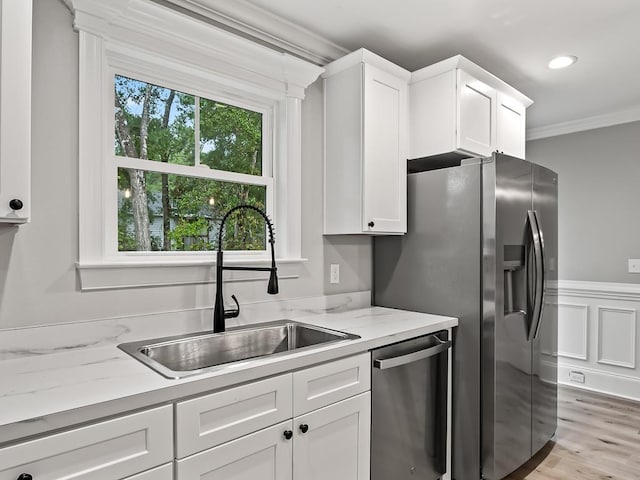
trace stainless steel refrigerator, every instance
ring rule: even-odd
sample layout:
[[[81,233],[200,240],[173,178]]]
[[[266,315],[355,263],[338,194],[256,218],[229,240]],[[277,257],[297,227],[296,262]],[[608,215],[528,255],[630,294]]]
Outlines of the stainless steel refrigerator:
[[[462,160],[450,167],[447,162],[430,159],[410,161],[408,180],[408,233],[401,237],[378,237],[374,239],[374,304],[383,306],[459,317],[459,325],[453,339],[453,361],[452,478],[458,480],[501,479],[531,458],[555,433],[557,422],[557,334],[557,300],[546,294],[547,286],[557,280],[557,173],[527,161],[496,153],[491,158]]]

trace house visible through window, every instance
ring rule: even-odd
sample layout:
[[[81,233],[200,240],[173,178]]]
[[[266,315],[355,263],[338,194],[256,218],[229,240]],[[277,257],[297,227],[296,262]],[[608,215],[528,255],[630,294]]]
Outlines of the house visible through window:
[[[237,204],[251,204],[271,214],[273,181],[267,137],[269,112],[248,109],[120,75],[114,75],[114,159],[117,170],[117,252],[128,252],[213,250],[217,248],[218,225],[225,212]],[[265,226],[261,218],[252,215],[239,215],[227,222],[223,246],[225,250],[266,250]]]

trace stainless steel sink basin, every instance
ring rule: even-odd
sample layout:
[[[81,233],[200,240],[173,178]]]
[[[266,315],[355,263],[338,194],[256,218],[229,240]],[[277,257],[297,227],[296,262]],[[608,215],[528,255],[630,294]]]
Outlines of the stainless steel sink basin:
[[[249,327],[232,328],[223,333],[213,333],[205,332],[193,335],[160,338],[144,341],[121,344],[118,347],[146,365],[168,378],[179,378],[204,372],[235,362],[263,357],[269,357],[285,355],[294,351],[304,350],[329,343],[361,338],[355,335],[287,320],[260,324]]]

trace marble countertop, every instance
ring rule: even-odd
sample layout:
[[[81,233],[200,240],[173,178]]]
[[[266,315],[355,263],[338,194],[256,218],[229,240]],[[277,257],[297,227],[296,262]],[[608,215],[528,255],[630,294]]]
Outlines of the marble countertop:
[[[167,379],[117,348],[116,344],[74,349],[48,354],[0,361],[0,444],[141,408],[164,403],[268,376],[359,353],[388,344],[456,326],[458,320],[454,318],[378,307],[371,307],[353,310],[296,317],[290,319],[359,335],[360,339],[322,346],[309,350],[275,358],[262,358],[226,365],[207,373],[181,379]]]

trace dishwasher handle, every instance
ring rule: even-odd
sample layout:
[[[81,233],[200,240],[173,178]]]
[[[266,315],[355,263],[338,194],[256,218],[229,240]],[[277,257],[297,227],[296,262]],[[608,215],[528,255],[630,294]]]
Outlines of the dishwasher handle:
[[[395,357],[380,359],[374,359],[373,363],[374,367],[382,370],[403,365],[417,361],[442,353],[449,349],[451,345],[451,340],[443,341],[436,337],[434,337],[438,344],[434,346],[421,350],[407,354]]]

